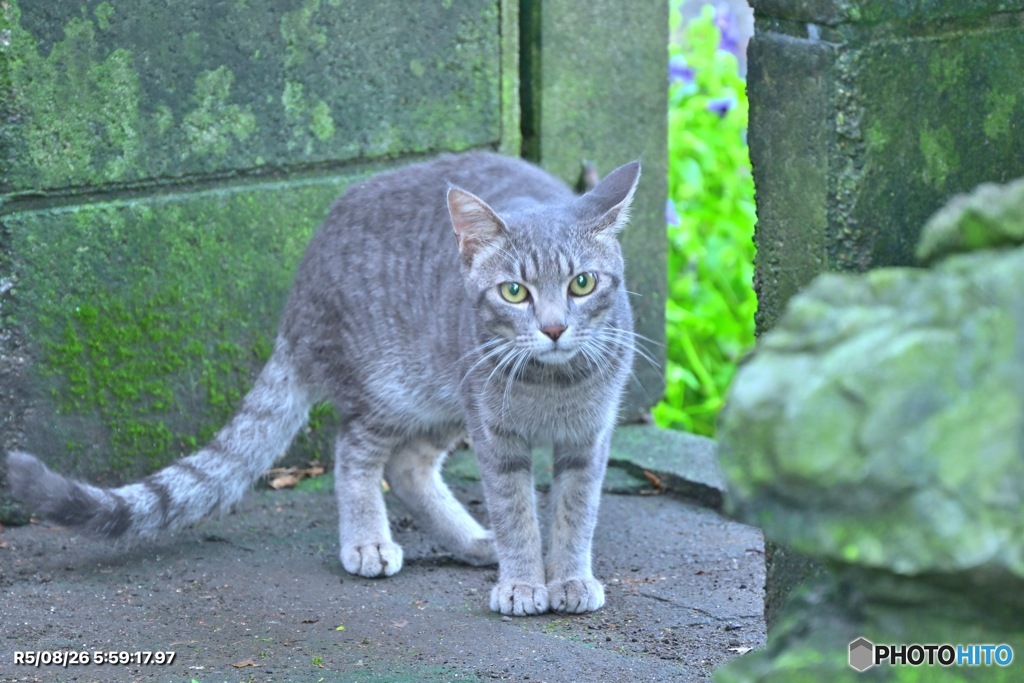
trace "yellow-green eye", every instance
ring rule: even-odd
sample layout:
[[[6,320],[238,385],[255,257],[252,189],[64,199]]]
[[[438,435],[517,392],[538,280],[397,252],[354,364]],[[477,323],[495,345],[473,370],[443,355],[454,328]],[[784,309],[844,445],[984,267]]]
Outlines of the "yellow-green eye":
[[[511,303],[520,303],[526,300],[529,293],[525,286],[516,282],[506,282],[501,284],[499,289],[502,297],[507,301]]]
[[[584,296],[590,294],[594,289],[596,285],[597,277],[595,273],[580,273],[571,280],[569,287],[570,293],[576,296]]]

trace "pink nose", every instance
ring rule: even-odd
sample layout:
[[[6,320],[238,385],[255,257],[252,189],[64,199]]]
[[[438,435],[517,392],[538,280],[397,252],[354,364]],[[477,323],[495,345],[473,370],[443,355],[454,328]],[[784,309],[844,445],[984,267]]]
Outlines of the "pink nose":
[[[543,333],[554,341],[557,341],[566,328],[560,325],[555,325],[551,326],[547,326],[540,328]]]

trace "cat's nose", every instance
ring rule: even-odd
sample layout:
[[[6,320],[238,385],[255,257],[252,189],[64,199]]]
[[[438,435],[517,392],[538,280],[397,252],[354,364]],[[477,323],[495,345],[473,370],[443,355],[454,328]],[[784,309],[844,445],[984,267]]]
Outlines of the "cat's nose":
[[[561,325],[549,325],[541,328],[541,331],[553,341],[557,341],[564,331],[565,331],[566,327]]]

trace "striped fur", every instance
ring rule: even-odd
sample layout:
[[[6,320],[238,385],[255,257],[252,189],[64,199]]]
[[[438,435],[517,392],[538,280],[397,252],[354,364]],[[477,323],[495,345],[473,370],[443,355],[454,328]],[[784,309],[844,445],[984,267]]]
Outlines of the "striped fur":
[[[499,580],[491,595],[492,610],[522,616],[547,611],[585,612],[603,605],[603,589],[591,572],[591,545],[610,440],[623,388],[632,368],[635,342],[617,235],[625,225],[640,169],[634,162],[615,171],[580,198],[559,180],[523,161],[480,152],[448,156],[376,176],[351,187],[333,207],[302,259],[280,324],[275,351],[235,416],[205,448],[136,483],[108,490],[63,478],[24,452],[9,454],[7,478],[15,495],[36,512],[64,524],[130,542],[155,539],[231,507],[288,447],[314,401],[331,401],[343,420],[335,445],[335,490],[339,513],[340,558],[346,571],[367,577],[392,575],[402,568],[403,552],[391,535],[379,481],[386,476],[394,492],[456,557],[475,565],[499,563]],[[491,529],[484,528],[458,503],[439,475],[446,453],[467,433],[472,437],[487,500]],[[534,498],[531,447],[552,444],[555,472],[546,556]],[[501,284],[515,281],[529,297],[514,304],[501,296]],[[581,274],[591,291],[573,294],[573,284]]]
[[[205,448],[147,477],[140,482],[109,490],[74,481],[52,472],[33,456],[18,452],[9,454],[7,477],[13,493],[36,512],[59,523],[82,528],[99,535],[129,543],[152,540],[190,525],[210,515],[229,510],[285,451],[294,436],[306,421],[311,402],[289,364],[287,343],[279,339],[275,351],[234,417]]]

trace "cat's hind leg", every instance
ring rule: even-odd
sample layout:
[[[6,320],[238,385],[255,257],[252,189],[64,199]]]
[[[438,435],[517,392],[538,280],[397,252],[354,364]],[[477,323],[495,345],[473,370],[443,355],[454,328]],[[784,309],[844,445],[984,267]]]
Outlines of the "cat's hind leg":
[[[385,476],[392,489],[416,517],[427,526],[437,540],[458,559],[472,565],[480,566],[496,564],[497,557],[492,533],[484,529],[455,497],[442,479],[441,470],[449,449],[429,439],[417,439],[409,442],[393,454],[385,469]]]
[[[346,425],[337,438],[335,452],[335,490],[339,513],[340,556],[344,569],[352,574],[370,578],[395,575],[401,568],[403,560],[402,548],[392,540],[382,489],[385,463],[400,443],[396,438],[378,434],[356,422]]]

